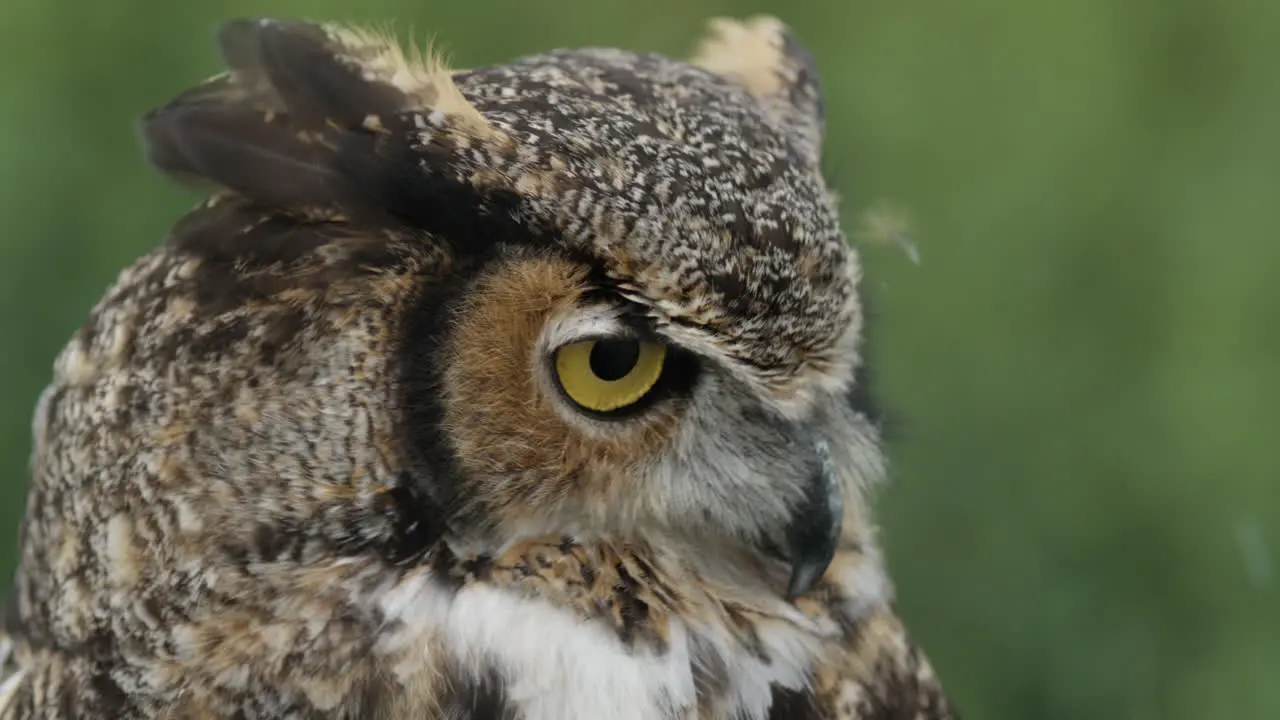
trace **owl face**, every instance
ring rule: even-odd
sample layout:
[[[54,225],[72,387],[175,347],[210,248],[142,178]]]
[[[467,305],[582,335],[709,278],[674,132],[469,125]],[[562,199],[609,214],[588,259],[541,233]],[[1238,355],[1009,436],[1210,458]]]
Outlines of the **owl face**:
[[[693,65],[611,51],[560,52],[454,75],[452,80],[481,115],[517,147],[500,173],[511,179],[520,226],[499,233],[507,239],[459,293],[439,350],[441,453],[457,466],[448,503],[464,515],[468,529],[490,528],[485,544],[544,534],[644,539],[682,537],[695,546],[713,543],[763,549],[790,568],[789,593],[801,593],[823,573],[864,485],[880,473],[874,426],[851,403],[861,320],[856,297],[857,268],[816,165],[819,103],[812,68],[772,23],[726,27]],[[770,61],[764,69],[734,67],[734,55]]]
[[[683,536],[693,543],[724,542],[763,547],[793,566],[792,590],[799,593],[821,573],[834,550],[842,521],[844,495],[860,487],[858,473],[876,470],[865,462],[849,462],[858,452],[873,457],[875,432],[842,393],[819,394],[802,410],[782,404],[732,360],[697,351],[653,321],[638,304],[590,282],[590,269],[558,253],[521,251],[492,262],[461,300],[442,348],[442,439],[457,464],[454,505],[464,509],[468,528],[488,527],[500,541],[551,534],[637,538]]]
[[[152,162],[176,176],[209,179],[264,213],[328,228],[324,247],[273,240],[285,255],[273,268],[302,267],[291,251],[346,268],[342,281],[370,287],[381,263],[413,268],[402,284],[403,317],[388,346],[395,357],[395,423],[407,429],[396,442],[414,489],[439,509],[452,544],[480,551],[548,533],[646,543],[660,538],[762,558],[753,569],[798,595],[819,578],[860,510],[859,490],[880,471],[874,426],[852,403],[861,320],[857,296],[858,268],[818,169],[821,103],[812,65],[775,20],[720,25],[692,63],[614,50],[555,51],[498,66],[451,72],[429,60],[407,58],[391,40],[346,29],[276,21],[231,23],[220,36],[229,71],[149,115],[143,128]],[[391,249],[359,236],[390,234],[403,240]],[[363,265],[333,260],[370,252]]]

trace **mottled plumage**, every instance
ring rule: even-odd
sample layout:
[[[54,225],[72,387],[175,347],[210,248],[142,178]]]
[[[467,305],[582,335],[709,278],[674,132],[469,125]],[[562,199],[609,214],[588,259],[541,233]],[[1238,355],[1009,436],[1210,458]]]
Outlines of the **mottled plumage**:
[[[169,175],[211,188],[209,198],[180,220],[164,243],[122,273],[63,351],[35,414],[31,489],[21,539],[21,563],[5,626],[13,647],[0,649],[0,718],[408,718],[853,720],[954,717],[929,665],[897,618],[866,502],[885,464],[861,374],[859,268],[819,169],[823,106],[813,62],[775,19],[719,22],[691,62],[611,49],[558,50],[491,67],[454,72],[375,33],[289,21],[231,21],[218,35],[227,70],[145,116],[141,129],[151,163]]]

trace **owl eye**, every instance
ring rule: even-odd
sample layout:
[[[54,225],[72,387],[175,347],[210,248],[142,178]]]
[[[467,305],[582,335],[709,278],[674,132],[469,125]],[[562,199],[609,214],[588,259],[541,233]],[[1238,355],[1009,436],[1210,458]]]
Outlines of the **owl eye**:
[[[555,354],[555,371],[562,389],[573,402],[590,411],[606,413],[623,409],[637,403],[653,390],[662,374],[666,358],[666,345],[643,340],[617,338],[582,341],[560,347]]]

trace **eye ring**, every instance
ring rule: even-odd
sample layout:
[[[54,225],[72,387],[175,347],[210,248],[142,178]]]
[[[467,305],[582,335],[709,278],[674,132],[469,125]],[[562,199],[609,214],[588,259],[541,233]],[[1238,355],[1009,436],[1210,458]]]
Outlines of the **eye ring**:
[[[598,338],[567,344],[556,350],[554,356],[554,373],[561,389],[568,399],[583,409],[595,413],[608,414],[626,410],[639,403],[652,393],[658,385],[666,364],[667,348],[663,343],[631,338]]]

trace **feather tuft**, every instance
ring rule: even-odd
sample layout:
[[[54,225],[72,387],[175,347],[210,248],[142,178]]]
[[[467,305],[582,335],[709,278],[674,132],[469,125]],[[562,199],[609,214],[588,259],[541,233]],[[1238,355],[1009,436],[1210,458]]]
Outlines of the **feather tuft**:
[[[451,148],[484,143],[507,149],[512,143],[465,98],[444,61],[430,49],[402,49],[388,29],[318,24],[294,20],[236,19],[221,25],[216,40],[227,70],[144,116],[140,129],[149,162],[178,179],[210,182],[280,210],[310,212],[323,207],[366,210],[383,204],[391,178],[400,183],[412,178],[422,159],[431,156],[442,173],[450,163]],[[432,118],[427,130],[421,115]]]

